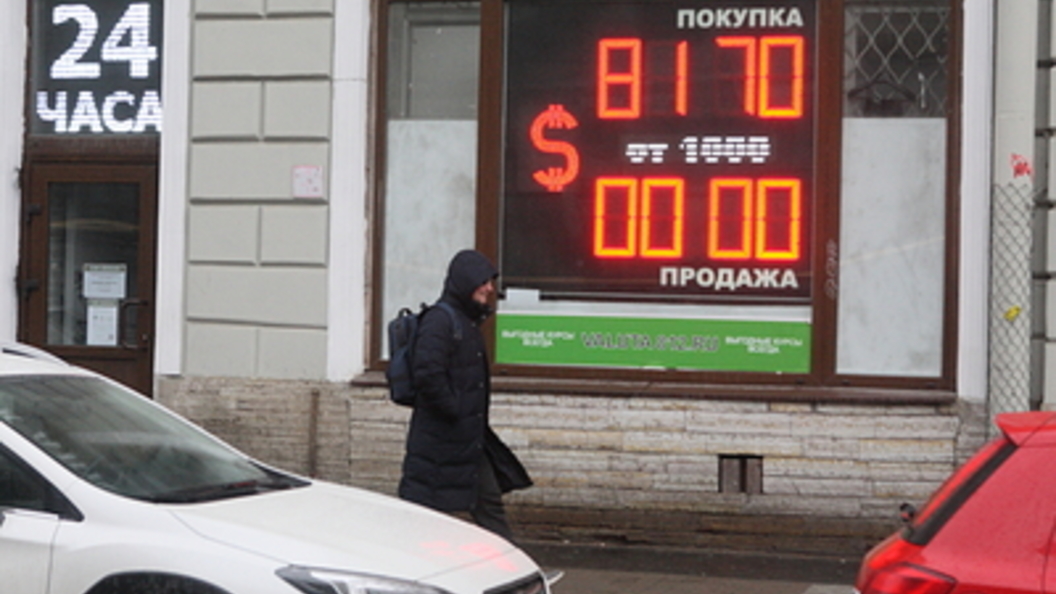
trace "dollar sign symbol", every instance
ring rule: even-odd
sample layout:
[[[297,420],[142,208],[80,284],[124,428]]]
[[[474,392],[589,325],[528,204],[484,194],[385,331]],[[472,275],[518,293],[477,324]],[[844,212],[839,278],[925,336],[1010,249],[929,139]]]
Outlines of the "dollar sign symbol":
[[[566,167],[550,167],[545,170],[538,170],[533,173],[533,179],[546,188],[549,192],[559,192],[577,177],[579,172],[579,155],[575,147],[568,142],[551,140],[544,137],[544,131],[548,129],[572,129],[578,126],[576,119],[561,106],[552,104],[535,118],[530,129],[530,137],[535,148],[546,153],[556,153],[565,157]]]

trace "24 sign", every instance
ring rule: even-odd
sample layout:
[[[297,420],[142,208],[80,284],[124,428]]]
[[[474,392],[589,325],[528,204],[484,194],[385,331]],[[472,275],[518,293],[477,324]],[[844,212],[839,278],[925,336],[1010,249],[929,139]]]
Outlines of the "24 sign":
[[[50,6],[42,1],[36,20],[34,66],[36,94],[34,133],[52,132],[61,134],[90,133],[141,133],[161,130],[160,69],[160,27],[158,2],[132,2],[124,5],[97,0],[87,3],[61,3]]]

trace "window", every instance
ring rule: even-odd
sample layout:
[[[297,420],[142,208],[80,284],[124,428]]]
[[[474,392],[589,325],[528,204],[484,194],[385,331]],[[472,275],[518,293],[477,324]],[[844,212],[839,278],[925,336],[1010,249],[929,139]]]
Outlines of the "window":
[[[956,198],[951,192],[956,160],[958,3],[948,0],[790,0],[778,3],[744,0],[688,5],[670,0],[485,0],[470,11],[462,4],[388,2],[386,115],[381,150],[387,158],[377,197],[384,210],[381,319],[421,300],[398,286],[429,276],[427,298],[434,298],[447,258],[468,238],[500,263],[502,291],[494,326],[495,361],[507,374],[544,377],[640,379],[705,384],[729,383],[952,389],[954,357]],[[398,224],[393,215],[413,217],[440,204],[452,178],[433,178],[430,169],[464,158],[466,165],[456,170],[475,187],[473,222],[451,220],[451,207],[423,215],[436,223]],[[418,95],[456,79],[445,72],[479,46],[478,95],[415,107]],[[434,122],[454,119],[479,135],[474,154],[451,128],[404,144],[399,127],[421,131]],[[436,261],[416,270],[400,249],[422,240],[424,230]],[[414,52],[428,50],[439,63],[428,82],[414,83]],[[479,16],[479,38],[448,32],[457,14]],[[430,45],[414,40],[416,27],[431,26]],[[400,189],[421,179],[432,191]],[[413,159],[429,152],[428,166]]]
[[[4,449],[0,449],[0,508],[10,508],[43,511],[47,511],[48,486],[36,476],[26,469],[24,465],[15,459]]]
[[[6,448],[0,445],[0,511],[6,508],[53,513],[65,519],[77,520],[81,519],[80,513],[53,487],[42,477]]]
[[[386,95],[379,101],[384,107],[384,126],[379,137],[384,138],[384,176],[378,181],[383,200],[382,281],[380,297],[381,319],[391,319],[399,309],[437,299],[449,258],[459,249],[473,246],[476,212],[477,97],[479,61],[480,5],[473,2],[442,3],[394,2],[388,5],[385,82]]]
[[[948,243],[946,234],[948,126],[947,113],[950,8],[945,0],[900,2],[850,1],[846,8],[844,105],[840,237],[840,293],[838,313],[837,370],[839,374],[940,377],[943,369],[945,276]]]

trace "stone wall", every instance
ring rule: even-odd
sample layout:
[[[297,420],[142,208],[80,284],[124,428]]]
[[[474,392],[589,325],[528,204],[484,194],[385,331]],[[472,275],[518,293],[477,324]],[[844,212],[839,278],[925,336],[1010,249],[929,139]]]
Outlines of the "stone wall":
[[[187,187],[185,360],[182,369],[194,375],[287,378],[326,378],[328,305],[328,243],[330,207],[334,197],[327,185],[331,148],[331,97],[333,93],[334,0],[197,0],[193,6]]]
[[[968,405],[934,406],[825,404],[499,393],[493,399],[492,425],[521,457],[537,484],[533,488],[507,497],[518,532],[529,538],[770,550],[857,555],[898,526],[898,507],[902,502],[921,503],[967,454],[980,445],[986,430],[985,414]],[[282,468],[389,494],[396,490],[409,410],[389,403],[384,389],[318,382],[171,378],[162,380],[157,399],[258,458]],[[762,457],[762,494],[720,492],[720,455]]]

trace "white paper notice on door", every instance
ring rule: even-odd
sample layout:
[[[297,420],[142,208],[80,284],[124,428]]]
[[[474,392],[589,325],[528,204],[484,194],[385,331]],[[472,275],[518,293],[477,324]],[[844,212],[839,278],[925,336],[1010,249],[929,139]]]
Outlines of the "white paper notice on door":
[[[87,299],[124,299],[126,295],[126,288],[127,268],[126,264],[92,263],[85,263],[83,269],[83,297]]]
[[[89,300],[87,308],[87,329],[86,344],[92,346],[117,346],[118,326],[118,302],[114,300]]]

